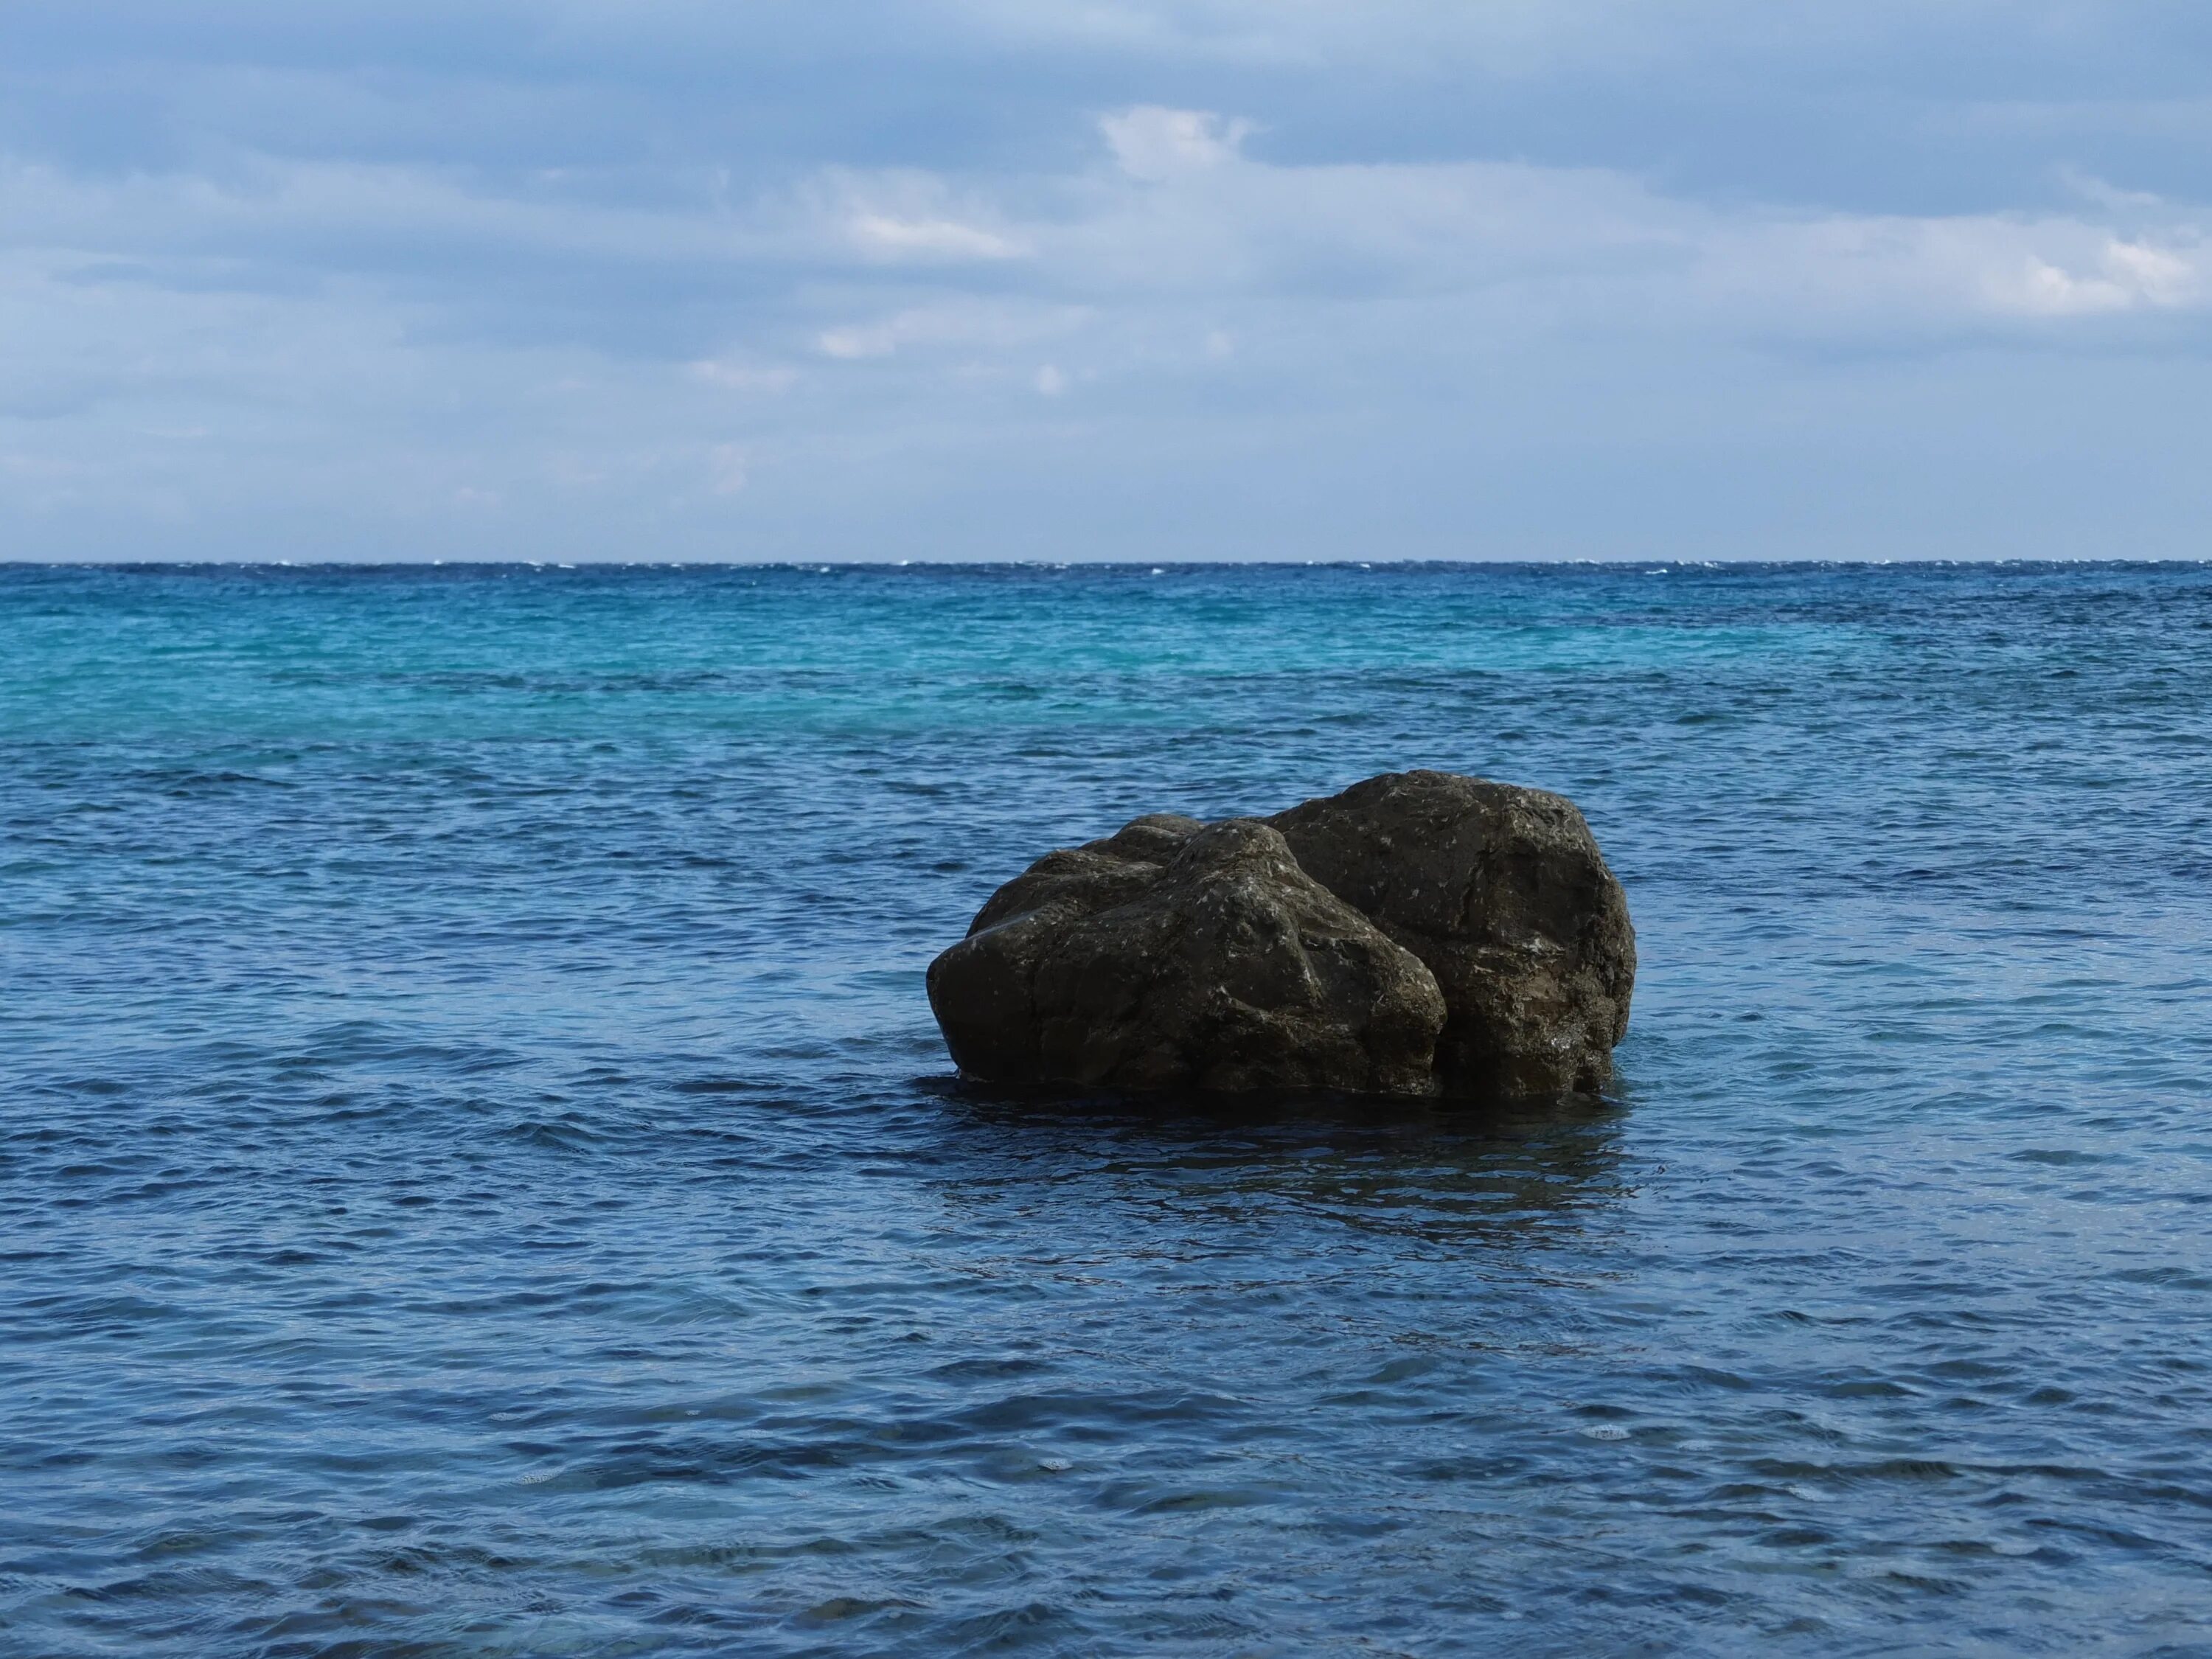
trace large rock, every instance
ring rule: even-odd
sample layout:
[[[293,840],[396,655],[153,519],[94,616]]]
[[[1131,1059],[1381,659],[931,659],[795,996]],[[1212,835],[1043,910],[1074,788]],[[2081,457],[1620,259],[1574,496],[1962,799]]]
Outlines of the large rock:
[[[1437,1048],[1437,1072],[1447,1092],[1527,1095],[1598,1090],[1611,1076],[1611,1049],[1626,1032],[1637,957],[1626,897],[1578,810],[1559,795],[1435,771],[1382,775],[1267,820],[1281,832],[1304,869],[1420,958],[1436,976],[1450,1013]]]
[[[1250,819],[1202,826],[1190,818],[1141,817],[1109,839],[1048,854],[992,897],[964,939],[931,964],[927,991],[955,1060],[965,1073],[998,1082],[1058,1081],[1125,1090],[1322,1089],[1417,1094],[1432,1091],[1432,1050],[1447,1012],[1437,983],[1421,962],[1300,868],[1281,834]]]
[[[931,965],[928,994],[957,1063],[970,1076],[1002,1082],[1060,1081],[1121,1089],[1322,1088],[1401,1093],[1545,1095],[1601,1088],[1627,1021],[1636,955],[1625,898],[1578,811],[1560,796],[1434,771],[1382,776],[1264,821],[1141,817],[1109,839],[1048,854],[992,897],[964,939]]]

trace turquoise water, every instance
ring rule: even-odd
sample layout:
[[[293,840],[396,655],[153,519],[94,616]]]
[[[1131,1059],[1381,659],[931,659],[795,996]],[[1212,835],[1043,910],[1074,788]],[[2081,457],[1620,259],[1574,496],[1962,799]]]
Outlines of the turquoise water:
[[[11,1655],[1109,1654],[2212,1653],[2212,567],[0,570],[0,1650]],[[924,963],[1032,855],[1150,811],[1267,811],[1377,771],[1418,764],[1554,787],[1582,803],[1632,897],[1644,966],[1612,1099],[1517,1115],[1340,1103],[1006,1098],[952,1079],[921,992]]]

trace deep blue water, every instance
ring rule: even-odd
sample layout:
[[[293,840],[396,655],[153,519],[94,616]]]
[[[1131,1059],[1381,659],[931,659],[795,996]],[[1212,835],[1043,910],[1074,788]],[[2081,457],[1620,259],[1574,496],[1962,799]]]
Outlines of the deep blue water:
[[[0,570],[0,1650],[10,1655],[2212,1654],[2212,566],[2069,568]],[[1147,811],[1260,811],[1413,764],[1554,787],[1582,803],[1632,897],[1643,967],[1613,1099],[1518,1117],[1305,1100],[1226,1106],[992,1097],[952,1079],[921,993],[923,965],[1029,858]]]

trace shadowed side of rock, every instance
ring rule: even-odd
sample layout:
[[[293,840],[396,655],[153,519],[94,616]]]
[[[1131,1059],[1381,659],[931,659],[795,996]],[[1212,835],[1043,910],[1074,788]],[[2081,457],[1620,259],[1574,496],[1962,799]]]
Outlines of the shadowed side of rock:
[[[1110,839],[1048,854],[992,897],[964,939],[931,964],[927,991],[956,1061],[965,1073],[998,1082],[1062,1082],[1118,1089],[1323,1089],[1413,1094],[1432,1091],[1434,1043],[1445,1022],[1445,999],[1423,963],[1301,868],[1281,835],[1255,820],[1232,820],[1208,826],[1166,815],[1139,819]]]
[[[1266,820],[1282,833],[1304,870],[1421,959],[1433,974],[1450,1011],[1436,1060],[1447,1092],[1537,1095],[1599,1089],[1611,1076],[1611,1050],[1626,1031],[1637,960],[1626,899],[1578,809],[1558,794],[1437,772],[1419,771],[1380,776]]]

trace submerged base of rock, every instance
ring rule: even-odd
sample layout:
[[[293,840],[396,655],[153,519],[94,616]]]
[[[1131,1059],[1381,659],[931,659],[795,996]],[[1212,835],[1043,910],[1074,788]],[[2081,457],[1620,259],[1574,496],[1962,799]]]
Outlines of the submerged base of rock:
[[[966,1075],[998,1083],[1060,1083],[1119,1090],[1325,1089],[1398,1094],[1540,1095],[1601,1088],[1626,1024],[1636,958],[1626,900],[1578,810],[1558,795],[1436,771],[1388,775],[1264,820],[1143,817],[1109,839],[1048,854],[992,896],[964,939],[931,964],[927,991],[954,1060]]]

